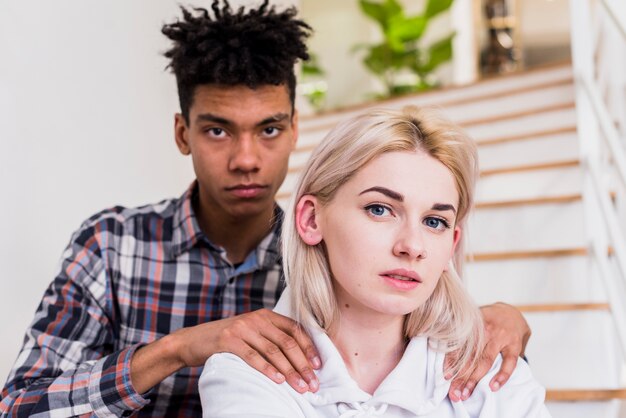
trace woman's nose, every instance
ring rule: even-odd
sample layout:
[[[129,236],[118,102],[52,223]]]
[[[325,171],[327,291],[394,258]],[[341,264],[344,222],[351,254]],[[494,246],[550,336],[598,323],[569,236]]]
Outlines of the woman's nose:
[[[393,254],[398,257],[407,257],[411,259],[424,259],[427,257],[427,253],[422,233],[418,228],[412,228],[404,227],[398,235],[393,248]]]

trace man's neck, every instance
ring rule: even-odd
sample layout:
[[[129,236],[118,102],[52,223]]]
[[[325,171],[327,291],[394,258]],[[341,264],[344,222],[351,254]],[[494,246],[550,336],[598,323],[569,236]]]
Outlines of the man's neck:
[[[351,375],[356,381],[361,389],[371,394],[375,391],[390,372],[397,366],[406,348],[406,341],[403,335],[404,317],[376,317],[358,312],[342,306],[340,310],[340,318],[338,326],[334,329],[330,337],[340,353]]]
[[[229,261],[233,264],[237,264],[242,263],[250,252],[255,249],[271,230],[274,220],[274,207],[270,207],[266,210],[253,216],[249,216],[244,218],[237,218],[221,213],[205,209],[199,198],[194,207],[200,228],[208,239],[214,244],[223,248],[226,252]]]

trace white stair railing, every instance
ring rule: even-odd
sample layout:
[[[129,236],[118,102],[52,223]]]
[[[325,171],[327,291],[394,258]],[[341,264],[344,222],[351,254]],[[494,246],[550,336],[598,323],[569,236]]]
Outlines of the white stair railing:
[[[593,256],[599,268],[606,290],[623,355],[626,360],[626,215],[620,207],[620,202],[626,198],[626,4],[619,0],[571,0],[572,54],[575,79],[578,128],[585,180],[583,191],[587,209],[585,218]]]

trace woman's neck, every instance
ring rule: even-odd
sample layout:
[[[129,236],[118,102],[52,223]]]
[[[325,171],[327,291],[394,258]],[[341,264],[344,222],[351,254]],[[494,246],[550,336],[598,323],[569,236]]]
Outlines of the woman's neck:
[[[386,377],[398,364],[406,348],[407,343],[403,331],[404,317],[383,315],[352,308],[346,303],[340,305],[339,324],[330,332],[330,337],[340,353],[352,377],[364,391],[373,394],[380,384]]]

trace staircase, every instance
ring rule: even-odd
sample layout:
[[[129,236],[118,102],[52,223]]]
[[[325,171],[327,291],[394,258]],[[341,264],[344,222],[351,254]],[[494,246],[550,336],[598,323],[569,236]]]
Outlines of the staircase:
[[[589,226],[598,221],[589,215],[584,188],[584,166],[579,149],[574,81],[571,64],[567,63],[518,74],[482,81],[472,85],[406,97],[301,119],[298,148],[291,157],[289,173],[277,197],[283,207],[311,150],[338,121],[372,107],[398,108],[410,104],[436,106],[465,129],[478,142],[481,170],[475,210],[470,219],[466,236],[468,253],[464,276],[469,290],[479,305],[502,301],[515,305],[522,311],[534,332],[526,351],[535,376],[547,389],[547,404],[554,417],[619,417],[626,413],[626,386],[623,380],[624,362],[608,296],[587,232]],[[611,257],[613,249],[608,244],[604,250]],[[613,193],[609,197],[614,204],[617,196]]]

